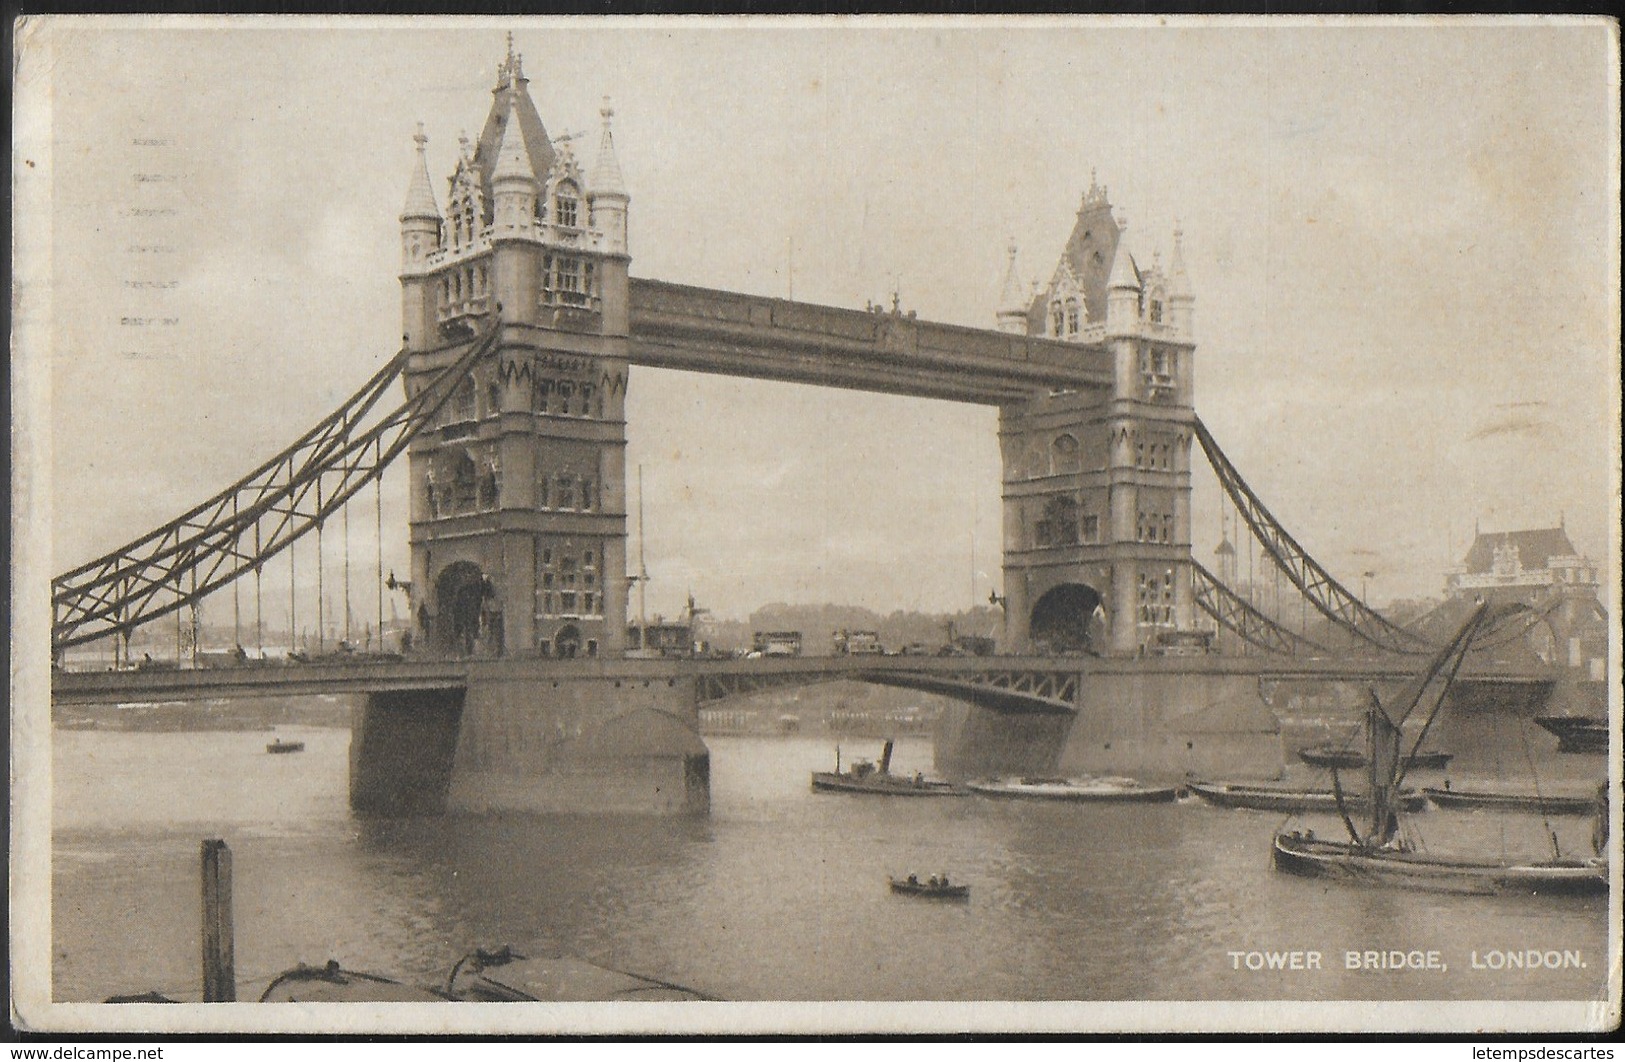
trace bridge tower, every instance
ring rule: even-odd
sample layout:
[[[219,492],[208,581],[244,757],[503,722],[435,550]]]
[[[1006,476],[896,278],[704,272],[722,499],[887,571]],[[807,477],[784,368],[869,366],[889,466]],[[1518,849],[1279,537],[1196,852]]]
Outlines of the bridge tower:
[[[499,66],[490,114],[476,143],[462,137],[443,215],[430,184],[423,133],[418,131],[416,164],[401,218],[404,341],[410,357],[405,383],[410,393],[494,326],[500,330],[494,346],[409,451],[412,608],[418,642],[432,651],[484,656],[605,656],[624,649],[626,609],[625,399],[627,380],[628,200],[615,153],[606,104],[597,163],[588,177],[566,139],[551,140],[539,116],[510,36],[507,56]]]
[[[1114,382],[1108,392],[1058,391],[1000,408],[1004,509],[1004,573],[1007,651],[1132,655],[1153,650],[1194,627],[1191,564],[1190,455],[1193,436],[1194,300],[1177,227],[1169,266],[1136,259],[1103,187],[1092,181],[1049,285],[1025,298],[1014,276],[1014,252],[998,314],[1000,329],[1073,341],[1111,354]]]

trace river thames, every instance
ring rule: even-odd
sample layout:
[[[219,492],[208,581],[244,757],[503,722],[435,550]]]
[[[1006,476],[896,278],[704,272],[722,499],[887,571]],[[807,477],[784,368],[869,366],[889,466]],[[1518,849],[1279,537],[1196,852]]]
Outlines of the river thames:
[[[272,976],[296,964],[329,961],[429,986],[474,947],[545,945],[736,1000],[936,1000],[1597,999],[1606,991],[1607,899],[1421,894],[1297,878],[1271,870],[1268,844],[1284,815],[1213,808],[1191,800],[1165,805],[1066,805],[984,799],[898,800],[811,792],[808,772],[832,767],[832,739],[711,737],[712,812],[708,820],[505,815],[367,821],[348,811],[348,729],[281,726],[277,734],[306,742],[303,754],[266,756],[266,732],[54,730],[53,991],[60,1002],[151,990],[197,998],[199,839],[222,836],[234,851],[238,998],[253,999]],[[1431,852],[1549,854],[1542,817],[1430,810],[1413,819]],[[948,904],[891,895],[887,875],[948,873],[972,887],[968,903]],[[1583,785],[1604,758],[1540,756],[1545,780]],[[931,741],[922,737],[899,741],[893,769],[931,771]],[[1551,819],[1565,853],[1589,852],[1590,819]],[[1347,952],[1421,953],[1398,969],[1351,969]],[[1511,953],[1557,953],[1556,968],[1507,968]],[[846,739],[844,756],[875,755],[880,742]],[[1297,820],[1329,836],[1341,831],[1333,815]]]

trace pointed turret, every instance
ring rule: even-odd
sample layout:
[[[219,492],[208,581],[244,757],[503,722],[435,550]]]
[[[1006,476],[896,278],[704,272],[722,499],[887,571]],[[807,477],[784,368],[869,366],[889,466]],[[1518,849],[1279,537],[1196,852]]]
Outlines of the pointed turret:
[[[427,167],[426,150],[427,138],[420,123],[414,138],[417,156],[414,170],[400,219],[402,242],[402,273],[416,273],[424,270],[429,254],[439,249],[441,237],[441,215],[433,193]]]
[[[611,126],[614,113],[606,96],[600,112],[602,127],[599,152],[590,177],[588,193],[591,205],[593,225],[605,234],[607,250],[617,254],[626,254],[628,250],[627,225],[629,198],[615,151]]]
[[[602,124],[599,152],[590,177],[590,190],[594,197],[614,195],[628,198],[622,173],[614,147],[611,123],[614,113],[609,104],[609,100],[606,96],[600,112]]]
[[[1007,247],[1008,261],[997,312],[997,328],[1001,331],[1014,334],[1025,334],[1027,330],[1027,310],[1030,300],[1024,291],[1019,277],[1017,265],[1017,245],[1012,237]]]
[[[1119,222],[1119,234],[1112,266],[1107,283],[1107,330],[1112,333],[1131,332],[1137,328],[1139,319],[1140,279],[1129,249],[1127,221]]]
[[[496,160],[491,176],[493,189],[512,181],[522,181],[534,188],[537,176],[531,171],[526,153],[524,132],[516,117],[517,109],[511,102],[496,154]]]
[[[415,136],[417,158],[400,219],[403,223],[410,219],[431,219],[438,223],[441,215],[432,187],[426,156],[426,146],[428,139],[423,130],[423,125],[419,122]]]
[[[539,184],[530,167],[523,128],[517,117],[517,106],[511,102],[491,178],[494,212],[494,224],[499,233],[511,234],[531,229],[534,221]]]
[[[1139,276],[1128,247],[1128,222],[1124,220],[1119,223],[1119,237],[1110,274],[1107,283],[1108,291],[1114,292],[1124,288],[1138,292],[1141,287]]]
[[[1177,221],[1173,236],[1174,241],[1169,273],[1168,299],[1169,305],[1169,323],[1182,336],[1188,338],[1192,335],[1194,298],[1193,291],[1186,267],[1183,249],[1183,232]]]

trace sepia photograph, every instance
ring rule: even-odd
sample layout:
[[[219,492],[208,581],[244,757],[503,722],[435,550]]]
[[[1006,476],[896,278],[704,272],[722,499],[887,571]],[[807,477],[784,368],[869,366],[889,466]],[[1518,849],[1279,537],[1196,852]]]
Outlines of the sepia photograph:
[[[26,16],[13,25],[11,1019],[33,1032],[337,1034],[1598,1033],[1621,1021],[1620,66],[1617,22],[1587,17],[340,17]]]

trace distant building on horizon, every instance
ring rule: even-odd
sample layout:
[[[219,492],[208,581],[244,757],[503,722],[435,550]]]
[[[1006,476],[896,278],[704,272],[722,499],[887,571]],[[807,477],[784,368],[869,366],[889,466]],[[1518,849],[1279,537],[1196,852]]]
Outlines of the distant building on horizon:
[[[1608,615],[1599,598],[1599,566],[1576,550],[1560,520],[1559,527],[1489,532],[1478,531],[1462,563],[1446,572],[1445,589],[1448,603],[1439,611],[1459,612],[1466,602],[1480,597],[1495,603],[1518,601],[1546,619],[1530,628],[1529,646],[1546,662],[1585,671],[1585,677],[1598,682],[1605,678],[1608,634]]]

